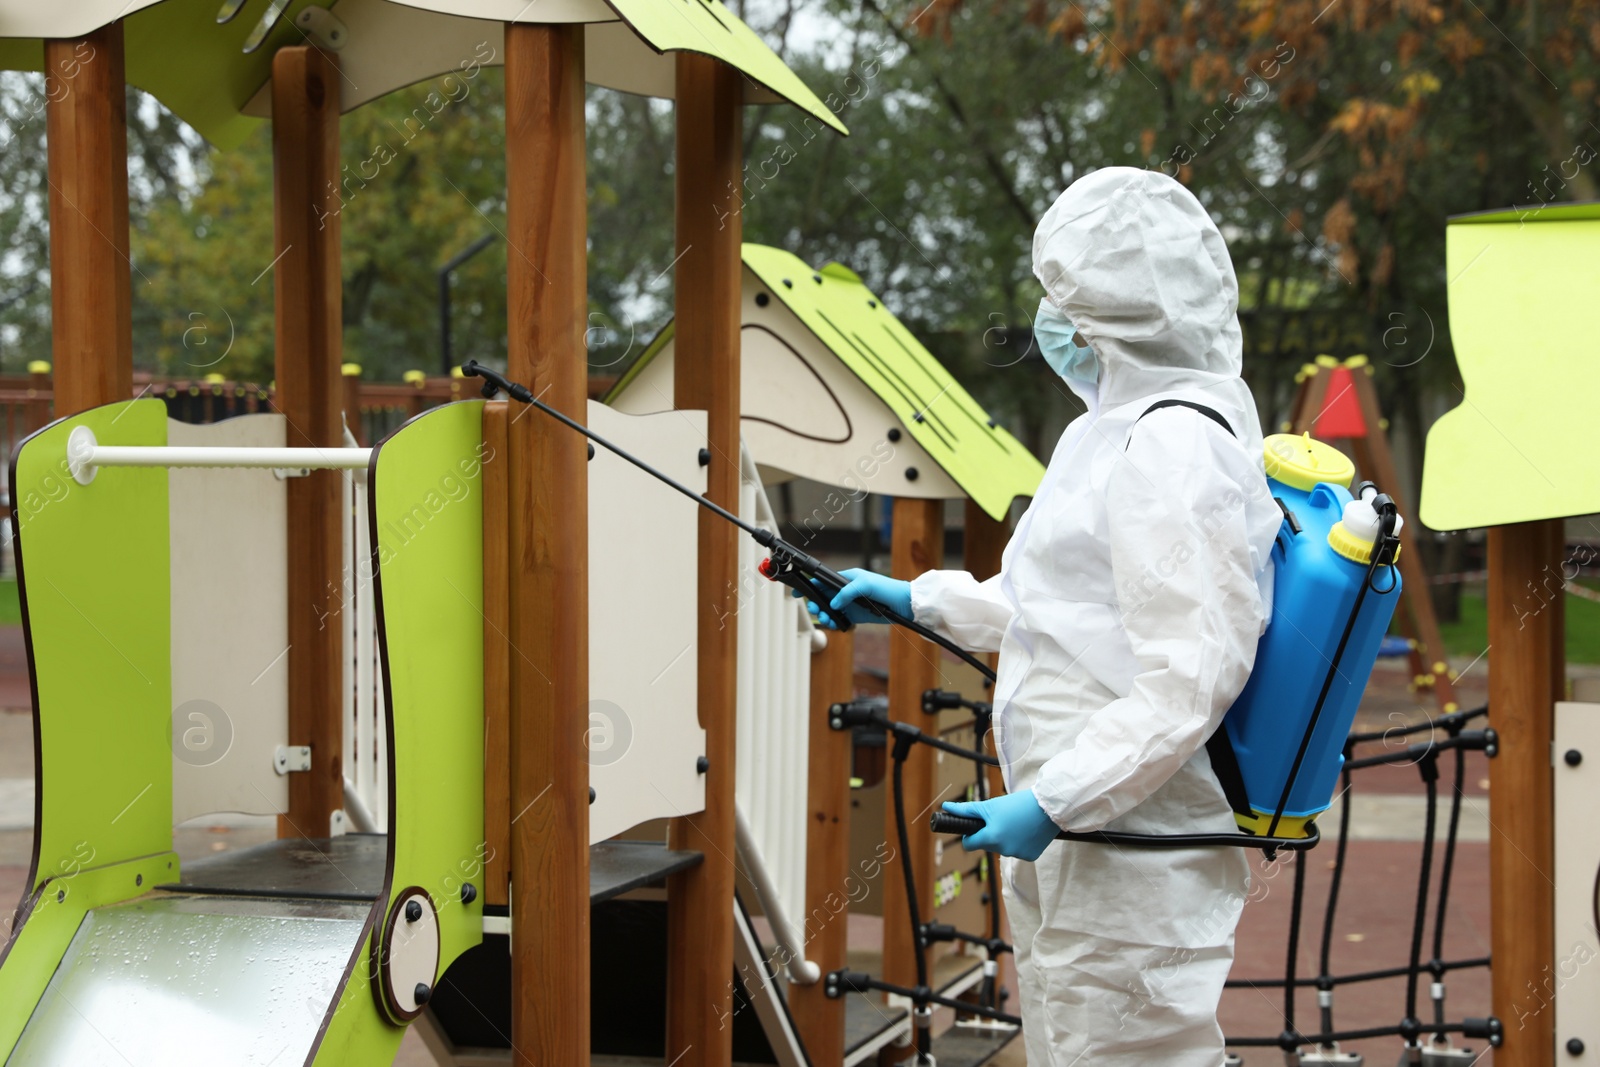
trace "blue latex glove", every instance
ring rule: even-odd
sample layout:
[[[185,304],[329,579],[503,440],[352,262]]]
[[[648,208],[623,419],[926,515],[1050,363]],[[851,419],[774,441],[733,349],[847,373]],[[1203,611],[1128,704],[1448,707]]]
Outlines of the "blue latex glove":
[[[882,623],[889,621],[861,601],[867,598],[907,618],[913,616],[909,582],[890,578],[864,569],[853,568],[840,572],[850,582],[831,600],[831,607],[855,623]],[[820,612],[815,600],[808,600],[808,605],[813,615],[819,617],[819,624],[830,629],[838,629],[831,620]],[[794,596],[800,596],[799,591],[795,591]]]
[[[945,802],[943,809],[954,814],[981,818],[986,822],[984,829],[963,837],[962,844],[966,851],[991,851],[1007,856],[1030,861],[1036,860],[1056,837],[1060,829],[1043,810],[1030,788],[981,801],[967,802]]]

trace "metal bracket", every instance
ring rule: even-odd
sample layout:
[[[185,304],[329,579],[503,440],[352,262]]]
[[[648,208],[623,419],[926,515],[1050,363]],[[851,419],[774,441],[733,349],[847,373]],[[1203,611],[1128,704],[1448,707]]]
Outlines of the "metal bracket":
[[[294,746],[278,745],[274,753],[274,769],[280,776],[295,772],[303,772],[311,770],[312,765],[311,746]]]
[[[273,476],[280,481],[295,478],[308,477],[311,472],[310,468],[274,468],[272,471]]]
[[[295,25],[301,29],[315,46],[325,51],[339,52],[344,46],[348,38],[348,31],[344,23],[325,8],[313,5],[301,11],[295,18]]]

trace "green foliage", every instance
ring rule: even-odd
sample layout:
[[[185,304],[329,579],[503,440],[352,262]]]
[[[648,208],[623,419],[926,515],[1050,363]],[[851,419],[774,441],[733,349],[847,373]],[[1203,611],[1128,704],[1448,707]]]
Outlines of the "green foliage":
[[[1461,593],[1459,619],[1441,623],[1441,635],[1450,656],[1472,659],[1480,656],[1489,647],[1487,633],[1488,623],[1484,588],[1480,583],[1464,588]],[[1567,594],[1564,603],[1564,627],[1567,662],[1582,664],[1600,663],[1600,602],[1580,595]],[[1586,580],[1578,583],[1592,592],[1600,583]]]
[[[362,365],[368,379],[394,380],[412,368],[440,372],[435,270],[456,252],[483,235],[504,233],[503,81],[500,70],[483,68],[470,77],[452,77],[407,88],[345,116],[342,125],[342,175],[321,223],[342,229],[344,358]],[[187,377],[217,372],[232,380],[268,381],[273,375],[273,231],[270,130],[263,126],[236,152],[212,154],[213,175],[197,195],[159,203],[135,240],[135,299],[152,327],[136,341],[136,360],[163,373]],[[503,356],[505,327],[504,250],[499,241],[456,272],[453,303],[459,317],[454,350],[459,359]]]

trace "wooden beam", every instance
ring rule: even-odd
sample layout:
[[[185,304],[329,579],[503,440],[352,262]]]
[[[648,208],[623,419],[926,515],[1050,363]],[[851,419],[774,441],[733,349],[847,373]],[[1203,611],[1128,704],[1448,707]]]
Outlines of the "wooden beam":
[[[927,728],[931,719],[922,710],[922,693],[939,684],[939,648],[901,627],[889,627],[889,712],[891,719]],[[904,771],[904,790],[913,868],[916,875],[921,921],[930,921],[933,913],[934,845],[927,814],[935,800],[933,751],[926,745],[913,746]],[[897,498],[893,501],[891,565],[892,577],[908,580],[942,565],[944,501]],[[906,889],[898,866],[886,864],[883,882],[883,980],[906,986],[916,986],[915,948],[910,927]],[[885,841],[898,841],[892,798],[885,805]]]
[[[522,1067],[588,1063],[590,1025],[588,690],[587,452],[585,439],[548,417],[518,411],[508,426],[510,549],[510,733],[512,970],[514,1063]],[[586,251],[584,30],[581,25],[508,24],[505,29],[507,192],[508,373],[558,410],[581,421],[586,418]]]
[[[835,731],[828,726],[828,709],[832,704],[853,698],[853,633],[829,633],[827,646],[812,656],[810,673],[810,714],[808,764],[805,914],[799,918],[806,938],[806,958],[826,974],[847,966],[850,867],[850,789],[852,741],[851,731]],[[845,1000],[826,998],[824,981],[810,986],[789,985],[790,1009],[814,1067],[842,1067],[845,1036]]]
[[[1564,692],[1561,520],[1546,520],[1488,529],[1489,723],[1499,734],[1499,755],[1490,762],[1490,885],[1493,1012],[1504,1024],[1505,1042],[1495,1053],[1496,1067],[1552,1067],[1555,1053],[1552,984],[1555,980],[1552,751],[1554,703]]]
[[[667,1061],[683,1067],[726,1067],[731,1062],[735,816],[735,729],[738,583],[736,527],[703,511],[699,525],[697,662],[700,724],[706,732],[705,809],[672,822],[668,836],[673,847],[704,852],[705,862],[669,879]],[[679,52],[676,61],[676,142],[675,407],[708,412],[707,498],[737,511],[739,482],[741,217],[738,211],[742,170],[742,76],[734,68],[703,55]]]
[[[335,200],[339,167],[340,76],[335,58],[310,46],[280,48],[273,58],[272,105],[276,409],[286,417],[286,444],[291,447],[336,447],[342,444],[342,315],[339,214]],[[333,812],[343,807],[342,726],[342,591],[347,580],[342,568],[342,472],[325,470],[287,481],[289,744],[311,746],[312,770],[289,776],[289,809],[279,820],[279,837],[327,837]]]
[[[507,453],[508,401],[490,401],[484,408],[483,425],[484,448],[481,489],[483,497],[484,733],[485,906],[506,906],[509,902],[510,870],[511,775],[510,708],[511,659],[509,605],[509,459]]]
[[[44,44],[50,231],[50,255],[55,417],[63,417],[103,404],[129,399],[132,393],[131,314],[123,25],[119,20],[77,39],[47,40]]]

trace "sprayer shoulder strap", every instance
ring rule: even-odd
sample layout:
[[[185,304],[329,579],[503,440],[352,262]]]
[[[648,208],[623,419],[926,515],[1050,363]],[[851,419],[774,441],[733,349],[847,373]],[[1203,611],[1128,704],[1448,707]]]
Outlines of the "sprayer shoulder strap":
[[[1220,724],[1206,743],[1213,770],[1233,811],[1240,816],[1250,816],[1252,812],[1238,760],[1225,726]],[[1188,408],[1214,421],[1231,436],[1237,437],[1232,427],[1220,413],[1206,406],[1190,401],[1170,397],[1152,404],[1135,420],[1135,424],[1154,411],[1174,407]]]
[[[1192,410],[1212,420],[1231,436],[1238,437],[1224,416],[1210,407],[1191,401],[1175,398],[1169,398],[1157,402],[1148,407],[1135,421],[1135,425],[1145,417],[1158,410],[1175,407],[1180,407]]]

